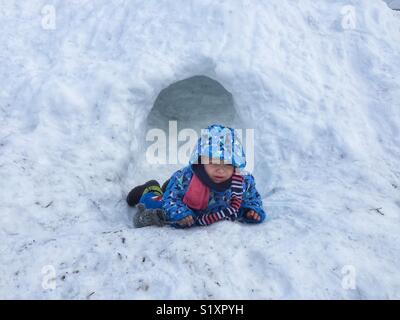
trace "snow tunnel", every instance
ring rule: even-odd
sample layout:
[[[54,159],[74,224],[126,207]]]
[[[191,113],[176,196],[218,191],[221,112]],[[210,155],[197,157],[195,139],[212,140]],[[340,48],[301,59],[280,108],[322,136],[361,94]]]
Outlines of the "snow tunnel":
[[[143,176],[143,180],[155,178],[159,175],[162,181],[162,176],[167,176],[187,164],[187,160],[182,161],[182,157],[175,158],[174,153],[179,153],[184,145],[188,146],[188,141],[174,138],[170,139],[172,134],[171,127],[175,127],[178,134],[185,129],[191,129],[195,131],[198,137],[200,137],[201,129],[216,123],[232,127],[239,127],[241,122],[240,118],[236,110],[234,98],[230,92],[224,88],[222,84],[215,80],[203,75],[197,75],[175,82],[162,89],[156,98],[146,120],[145,131],[148,133],[155,130],[165,133],[165,139],[158,141],[161,145],[164,141],[167,145],[163,148],[158,148],[156,152],[164,154],[156,154],[155,156],[166,161],[159,163],[154,163],[154,161],[150,161],[147,153],[154,153],[154,149],[155,139],[149,141],[147,137],[144,146],[143,154],[145,158],[137,171]],[[191,152],[187,149],[184,158],[189,158]],[[171,149],[171,141],[176,142],[176,146]]]
[[[169,121],[177,121],[178,131],[187,128],[191,128],[198,132],[203,128],[214,123],[219,123],[224,125],[231,126],[238,121],[238,116],[235,109],[233,96],[217,81],[206,76],[198,75],[171,84],[160,92],[155,101],[152,109],[148,116],[147,121],[148,128],[157,128],[168,131]]]

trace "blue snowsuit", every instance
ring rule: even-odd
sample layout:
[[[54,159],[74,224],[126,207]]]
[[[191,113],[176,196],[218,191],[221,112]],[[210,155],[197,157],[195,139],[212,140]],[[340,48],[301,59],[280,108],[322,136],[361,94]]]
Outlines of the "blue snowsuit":
[[[243,148],[233,129],[217,125],[211,125],[206,130],[206,134],[199,139],[197,145],[190,158],[189,165],[175,172],[172,176],[161,199],[155,200],[155,195],[151,193],[147,193],[142,196],[140,202],[144,203],[147,208],[163,208],[166,213],[167,220],[172,222],[172,226],[181,227],[176,222],[192,214],[195,221],[198,216],[218,211],[226,207],[232,194],[230,187],[224,191],[217,191],[210,188],[210,194],[207,208],[203,210],[196,210],[188,207],[183,201],[194,173],[192,169],[191,165],[196,163],[202,154],[210,158],[218,158],[222,160],[226,163],[230,163],[237,168],[243,168],[246,164],[245,156]],[[259,223],[265,220],[266,214],[263,209],[261,197],[256,189],[254,177],[250,173],[242,172],[243,180],[243,193],[241,205],[237,217],[237,221],[252,223]],[[260,221],[247,218],[245,215],[248,210],[253,210],[261,217]],[[226,218],[231,220],[234,218]]]
[[[167,216],[167,220],[174,222],[180,220],[189,215],[193,215],[195,217],[201,214],[205,214],[218,211],[226,206],[231,196],[231,190],[227,189],[226,191],[218,192],[211,189],[208,207],[202,211],[194,210],[188,207],[182,200],[187,190],[192,177],[194,175],[190,165],[174,173],[164,193],[162,201],[162,206],[165,211]],[[266,214],[263,209],[261,197],[256,189],[254,177],[250,174],[244,174],[244,189],[243,198],[238,217],[238,221],[253,223],[260,223],[266,218]],[[260,222],[253,219],[246,218],[245,213],[249,210],[254,210],[261,218]]]

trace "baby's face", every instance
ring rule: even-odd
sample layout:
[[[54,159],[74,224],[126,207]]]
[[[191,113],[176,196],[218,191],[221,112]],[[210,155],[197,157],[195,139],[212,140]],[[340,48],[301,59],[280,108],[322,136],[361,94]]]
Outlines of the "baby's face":
[[[201,159],[201,163],[204,164],[205,171],[214,183],[221,183],[229,179],[233,175],[234,171],[234,167],[230,164],[226,164],[220,161],[220,159],[209,158],[202,155]]]

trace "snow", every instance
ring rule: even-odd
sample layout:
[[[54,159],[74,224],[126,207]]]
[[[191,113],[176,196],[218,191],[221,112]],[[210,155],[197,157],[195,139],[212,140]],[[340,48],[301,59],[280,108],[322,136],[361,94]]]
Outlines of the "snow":
[[[391,8],[396,10],[400,10],[400,0],[384,0],[388,5]]]
[[[400,213],[400,55],[400,18],[382,1],[240,1],[88,1],[33,0],[28,2],[0,0],[0,69],[0,298],[5,299],[188,299],[192,298],[219,299],[400,299],[400,294]],[[153,177],[163,181],[183,164],[151,166],[145,163],[145,135],[152,120],[165,126],[168,117],[149,116],[162,109],[163,103],[152,109],[160,92],[177,82],[188,79],[178,90],[183,95],[196,85],[190,78],[202,75],[216,91],[196,92],[191,98],[198,99],[202,94],[223,107],[214,117],[229,120],[235,111],[242,128],[255,128],[255,160],[253,173],[270,219],[258,226],[223,222],[208,227],[180,230],[153,227],[133,229],[131,219],[134,210],[126,206],[125,197],[132,187]],[[194,102],[188,111],[181,103],[182,126],[199,126],[208,117],[192,121],[191,113],[201,115]],[[167,89],[167,103],[178,103],[180,98]]]

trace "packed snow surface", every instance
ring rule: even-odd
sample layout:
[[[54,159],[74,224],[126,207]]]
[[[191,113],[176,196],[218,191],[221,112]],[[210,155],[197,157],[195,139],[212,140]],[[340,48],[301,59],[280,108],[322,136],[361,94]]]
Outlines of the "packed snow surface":
[[[194,0],[132,1],[0,0],[0,299],[148,299],[321,299],[400,299],[400,17],[381,0],[319,0],[228,1]],[[151,126],[167,127],[169,116],[178,121],[179,129],[201,127],[206,122],[227,122],[254,130],[255,152],[253,173],[269,219],[260,225],[220,222],[209,227],[178,230],[168,227],[132,228],[132,215],[135,209],[127,207],[125,197],[132,187],[154,177],[163,183],[176,169],[186,164],[152,165],[145,161],[145,136]]]

